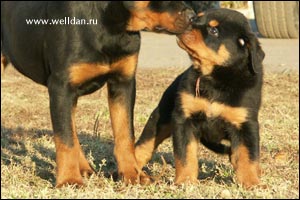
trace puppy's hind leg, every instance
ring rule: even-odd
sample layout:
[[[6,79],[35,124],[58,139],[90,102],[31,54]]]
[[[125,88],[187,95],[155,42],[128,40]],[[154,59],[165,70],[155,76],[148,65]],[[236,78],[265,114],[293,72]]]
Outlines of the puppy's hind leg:
[[[172,129],[170,121],[169,123],[165,123],[160,120],[161,118],[159,111],[159,107],[157,107],[152,113],[149,118],[140,138],[139,139],[136,144],[135,151],[135,155],[137,160],[138,166],[140,169],[151,159],[153,154],[155,150],[158,146],[160,144],[167,138],[171,136]]]

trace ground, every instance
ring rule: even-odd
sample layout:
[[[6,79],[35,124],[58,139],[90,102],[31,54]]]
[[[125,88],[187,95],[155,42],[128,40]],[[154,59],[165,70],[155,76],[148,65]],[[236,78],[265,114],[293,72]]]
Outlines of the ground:
[[[1,79],[1,198],[145,198],[285,198],[299,198],[299,74],[287,71],[282,73],[276,72],[266,72],[263,87],[263,101],[259,115],[261,143],[261,156],[260,160],[263,171],[260,187],[249,190],[245,190],[237,184],[235,174],[227,157],[215,154],[199,144],[198,156],[199,160],[199,176],[200,184],[193,186],[174,186],[173,181],[175,176],[174,161],[172,150],[172,144],[170,139],[163,143],[158,149],[151,161],[145,169],[153,175],[159,174],[162,169],[161,154],[165,159],[167,163],[165,172],[155,185],[143,186],[124,186],[120,181],[114,182],[111,175],[116,169],[116,162],[113,156],[113,141],[107,101],[107,92],[105,87],[91,95],[83,97],[79,100],[76,119],[80,142],[89,161],[98,173],[85,180],[86,187],[76,188],[70,186],[60,189],[55,189],[55,151],[49,109],[48,93],[45,87],[36,84],[9,67]],[[135,110],[135,134],[138,138],[150,114],[157,104],[164,90],[187,66],[183,65],[179,67],[165,67],[137,68],[137,96]],[[99,117],[98,127],[94,127],[97,116]]]

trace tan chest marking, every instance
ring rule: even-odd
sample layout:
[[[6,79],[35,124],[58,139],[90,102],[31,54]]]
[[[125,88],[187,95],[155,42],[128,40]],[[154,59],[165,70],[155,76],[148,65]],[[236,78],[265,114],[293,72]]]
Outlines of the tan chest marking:
[[[232,107],[221,103],[215,102],[211,102],[204,98],[198,97],[197,98],[187,93],[183,92],[180,95],[181,99],[181,103],[182,109],[186,118],[188,118],[192,116],[190,115],[200,112],[204,112],[206,116],[210,118],[214,118],[219,117],[229,122],[238,128],[240,128],[242,124],[243,123],[247,121],[247,117],[248,113],[246,108],[240,107]]]

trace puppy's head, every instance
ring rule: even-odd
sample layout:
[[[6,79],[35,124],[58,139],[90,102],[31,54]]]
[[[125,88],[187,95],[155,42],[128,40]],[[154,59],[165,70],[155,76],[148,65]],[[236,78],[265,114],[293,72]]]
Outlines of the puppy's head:
[[[194,63],[194,67],[199,67],[203,74],[209,74],[217,67],[226,67],[238,70],[249,70],[251,74],[260,73],[262,61],[264,57],[264,53],[261,48],[257,39],[251,30],[250,26],[246,18],[239,12],[227,9],[212,9],[200,14],[194,18],[193,17],[192,30],[188,30],[184,33],[178,36],[178,45],[189,53],[190,56]]]
[[[172,34],[176,34],[184,32],[186,28],[190,25],[190,19],[195,16],[194,11],[190,8],[182,1],[124,1],[123,3],[126,8],[130,11],[131,16],[128,23],[127,30],[132,31],[137,31],[145,29],[156,32],[163,32]]]

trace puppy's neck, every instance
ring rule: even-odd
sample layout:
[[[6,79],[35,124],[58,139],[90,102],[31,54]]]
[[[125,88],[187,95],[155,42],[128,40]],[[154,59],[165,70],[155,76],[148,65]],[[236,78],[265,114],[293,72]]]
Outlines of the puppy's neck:
[[[201,65],[196,59],[193,63],[193,67],[202,74],[205,75],[209,75],[213,72],[214,68],[214,64],[213,66],[211,63],[203,61],[202,61]]]

